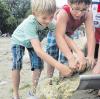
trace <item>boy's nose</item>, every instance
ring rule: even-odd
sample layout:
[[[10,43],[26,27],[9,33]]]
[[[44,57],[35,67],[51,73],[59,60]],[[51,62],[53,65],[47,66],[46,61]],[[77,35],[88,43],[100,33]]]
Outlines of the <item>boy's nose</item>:
[[[81,9],[79,12],[78,10],[78,14],[82,15],[83,14],[88,10],[83,11],[85,10],[82,11]]]
[[[46,20],[47,25],[49,23],[50,23],[51,20]]]
[[[82,15],[83,13],[80,11],[75,14],[77,17],[78,17]]]
[[[48,23],[52,20],[49,19],[45,21],[47,22],[45,23]]]

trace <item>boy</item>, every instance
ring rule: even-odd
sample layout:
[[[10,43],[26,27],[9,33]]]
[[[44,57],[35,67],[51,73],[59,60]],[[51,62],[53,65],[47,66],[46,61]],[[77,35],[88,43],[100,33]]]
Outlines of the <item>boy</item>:
[[[34,94],[36,90],[36,86],[37,86],[40,75],[43,68],[43,63],[42,59],[51,65],[59,70],[62,74],[66,76],[71,74],[72,70],[68,67],[58,62],[53,58],[42,50],[41,43],[40,43],[42,39],[46,36],[49,31],[53,33],[55,32],[55,26],[52,21],[54,14],[56,10],[56,5],[55,0],[32,0],[31,5],[32,3],[32,15],[31,15],[22,22],[16,29],[12,35],[12,50],[13,58],[12,75],[13,89],[13,93],[14,99],[19,99],[19,92],[18,92],[20,80],[20,71],[22,68],[22,60],[24,53],[25,47],[26,47],[29,53],[30,58],[31,62],[32,77],[33,87],[31,95],[33,95],[32,96],[30,96],[34,98]]]
[[[94,29],[93,24],[92,13],[91,9],[89,9],[91,4],[91,0],[68,0],[68,5],[66,5],[61,9],[57,15],[56,22],[56,41],[59,48],[63,53],[65,57],[68,61],[69,67],[72,68],[72,69],[80,72],[84,70],[86,66],[86,61],[89,65],[93,65],[94,63],[94,56],[95,40]],[[82,51],[77,46],[70,37],[71,37],[76,29],[82,24],[84,23],[85,25],[87,36],[87,49],[88,47],[87,54],[87,62]],[[72,51],[75,51],[77,54],[78,58],[77,61],[73,54]],[[52,41],[52,35],[51,37],[51,42],[50,40],[50,36],[49,38],[50,44]],[[60,56],[62,62],[63,59],[65,58],[61,56],[63,55]],[[52,51],[53,53],[55,52],[53,51]],[[50,53],[51,55],[53,54],[51,53]]]
[[[79,27],[83,22],[85,25],[87,36],[87,45],[88,51],[87,49],[88,53],[87,56],[88,64],[89,64],[93,65],[94,61],[94,54],[95,40],[93,24],[92,13],[90,9],[89,11],[89,8],[91,4],[91,0],[68,0],[68,5],[65,5],[61,11],[59,13],[57,17],[56,34],[56,40],[58,45],[60,49],[64,54],[65,56],[68,60],[69,66],[74,69],[74,68],[78,68],[79,71],[84,70],[84,67],[86,63],[85,60],[83,53],[80,50],[75,44],[71,38],[70,40],[70,36],[74,33],[75,29]],[[77,53],[78,59],[79,64],[78,67],[77,67],[75,59],[71,51],[71,50],[75,51]]]

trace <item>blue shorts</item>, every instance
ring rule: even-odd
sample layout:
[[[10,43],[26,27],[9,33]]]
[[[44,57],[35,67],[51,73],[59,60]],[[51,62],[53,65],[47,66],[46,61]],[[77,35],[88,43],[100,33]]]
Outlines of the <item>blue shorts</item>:
[[[49,32],[47,36],[47,47],[46,52],[51,56],[57,60],[58,60],[62,63],[66,63],[67,61],[67,60],[62,53],[58,53],[60,52],[58,48],[54,34],[51,32]]]
[[[61,63],[66,64],[68,63],[68,61],[62,52],[60,51],[59,50],[57,46],[56,39],[53,33],[51,32],[49,32],[47,36],[47,53],[53,57],[61,62]],[[78,39],[80,35],[80,30],[79,32],[75,32],[73,35],[69,36],[71,39]]]
[[[63,64],[67,64],[68,62],[68,61],[62,52],[59,52],[59,61]]]
[[[13,61],[12,70],[17,69],[17,70],[21,70],[22,68],[22,62],[25,50],[25,47],[20,45],[13,45],[12,48]],[[28,50],[31,63],[31,70],[34,71],[34,69],[43,69],[43,60],[40,59],[40,57],[38,57],[33,49],[34,48],[27,48],[27,50]]]
[[[47,36],[47,47],[46,52],[55,59],[58,60],[59,56],[59,50],[57,46],[55,37],[50,31]]]

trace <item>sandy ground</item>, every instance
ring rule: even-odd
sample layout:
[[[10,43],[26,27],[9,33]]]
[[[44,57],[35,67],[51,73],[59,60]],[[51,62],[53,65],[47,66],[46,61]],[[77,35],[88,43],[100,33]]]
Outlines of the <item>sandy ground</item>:
[[[48,80],[46,76],[46,63],[45,65],[45,69],[43,71],[40,79],[38,88],[37,92],[38,96],[41,92],[41,96],[42,95],[40,99],[100,99],[100,98],[96,97],[97,92],[95,91],[88,90],[82,91],[75,91],[73,94],[73,90],[70,89],[74,89],[75,85],[76,87],[77,79],[76,81],[77,76],[76,78],[73,77],[69,79],[65,79],[65,80],[59,83],[57,82],[59,82],[58,78],[57,71],[54,72],[56,72],[53,79],[53,85],[51,86],[47,84],[47,80]],[[12,88],[11,75],[11,70],[10,70],[12,58],[11,56],[11,52],[10,47],[11,47],[10,43],[10,39],[8,38],[0,38],[0,99],[12,99],[12,90],[13,92]],[[27,94],[31,87],[31,78],[30,63],[28,58],[27,55],[25,55],[23,65],[23,70],[21,72],[21,76],[20,93],[21,99],[27,99],[25,98],[29,95]]]

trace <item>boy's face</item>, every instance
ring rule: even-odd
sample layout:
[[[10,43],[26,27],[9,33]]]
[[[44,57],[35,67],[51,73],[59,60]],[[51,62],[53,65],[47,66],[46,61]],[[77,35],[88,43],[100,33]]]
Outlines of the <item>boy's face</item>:
[[[40,14],[41,15],[36,15],[36,18],[37,20],[42,26],[47,27],[52,20],[54,16],[54,14],[49,15],[45,14],[44,15]]]
[[[74,19],[78,20],[79,19],[87,12],[88,12],[89,8],[89,5],[87,5],[83,3],[78,4],[76,3],[77,4],[72,4],[70,5],[71,11],[71,13]]]

